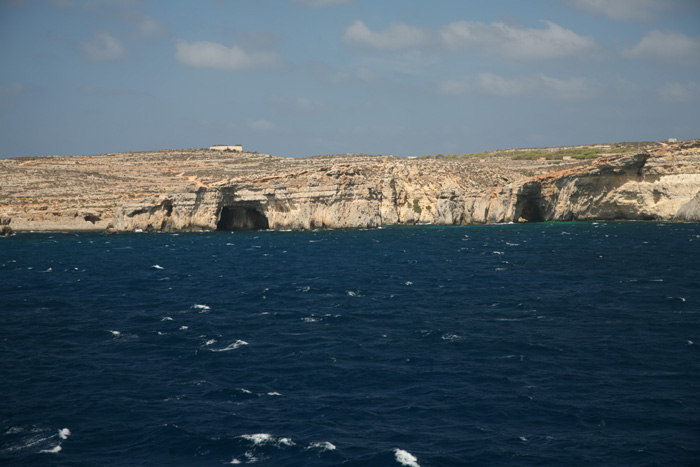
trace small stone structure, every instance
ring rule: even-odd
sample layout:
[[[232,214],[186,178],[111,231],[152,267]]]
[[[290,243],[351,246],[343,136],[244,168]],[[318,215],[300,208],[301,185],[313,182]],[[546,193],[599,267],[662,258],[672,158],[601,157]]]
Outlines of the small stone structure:
[[[225,151],[242,152],[243,150],[242,145],[238,144],[239,145],[214,145],[209,148],[210,150]]]

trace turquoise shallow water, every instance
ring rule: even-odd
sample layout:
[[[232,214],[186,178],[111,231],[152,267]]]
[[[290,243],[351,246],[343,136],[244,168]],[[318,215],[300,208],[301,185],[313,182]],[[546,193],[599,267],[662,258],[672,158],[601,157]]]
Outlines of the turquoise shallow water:
[[[0,463],[11,465],[372,465],[699,465],[700,453],[700,225],[660,223],[567,223],[487,226],[390,228],[366,231],[257,232],[170,234],[26,234],[0,239]]]

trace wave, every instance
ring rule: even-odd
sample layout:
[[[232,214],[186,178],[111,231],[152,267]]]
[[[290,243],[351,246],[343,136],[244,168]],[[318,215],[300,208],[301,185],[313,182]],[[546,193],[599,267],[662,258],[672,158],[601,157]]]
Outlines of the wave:
[[[212,352],[223,352],[227,351],[234,350],[244,345],[248,345],[249,344],[245,341],[241,340],[236,340],[235,342],[224,348],[220,349],[211,349]]]
[[[277,438],[267,433],[259,433],[250,435],[246,434],[240,436],[242,438],[252,442],[255,446],[271,444],[279,447],[282,446],[294,446],[297,444],[289,438],[283,437]]]
[[[310,444],[309,445],[306,449],[308,450],[313,449],[317,449],[323,451],[331,451],[336,449],[335,445],[327,441],[322,441],[324,442],[314,442]]]
[[[394,450],[396,461],[405,466],[410,467],[420,467],[417,461],[417,458],[410,453],[401,449],[397,448]]]

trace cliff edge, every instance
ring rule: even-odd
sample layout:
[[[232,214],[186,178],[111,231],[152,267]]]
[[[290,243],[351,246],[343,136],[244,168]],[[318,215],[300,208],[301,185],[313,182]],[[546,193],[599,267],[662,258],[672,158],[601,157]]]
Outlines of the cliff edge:
[[[631,153],[612,155],[589,161],[514,160],[508,156],[418,159],[351,154],[294,159],[254,153],[224,153],[208,150],[188,150],[106,154],[93,156],[19,158],[0,160],[0,223],[4,232],[59,230],[156,231],[266,229],[365,228],[394,224],[427,224],[450,225],[485,223],[623,219],[700,221],[700,139],[676,144],[651,143]]]

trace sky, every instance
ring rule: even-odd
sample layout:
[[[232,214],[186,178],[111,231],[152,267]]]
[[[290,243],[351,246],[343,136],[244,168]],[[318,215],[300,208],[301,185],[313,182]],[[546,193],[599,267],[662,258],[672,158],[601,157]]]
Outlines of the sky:
[[[700,138],[700,1],[691,0],[239,0],[0,0],[0,158],[43,155],[75,155],[206,147],[216,144],[242,144],[245,150],[290,157],[351,153],[396,155],[459,154],[514,147],[546,147],[600,143]]]

